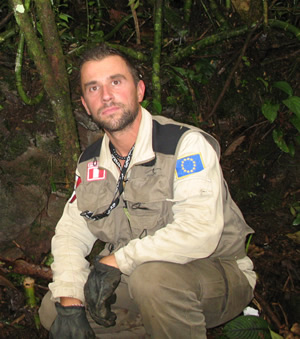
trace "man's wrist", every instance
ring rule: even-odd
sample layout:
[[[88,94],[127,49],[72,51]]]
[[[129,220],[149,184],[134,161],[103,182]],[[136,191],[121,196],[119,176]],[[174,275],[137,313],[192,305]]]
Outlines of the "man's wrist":
[[[77,299],[78,298],[65,297],[61,297],[60,300],[60,304],[65,307],[72,306],[84,307],[84,306],[81,300]]]

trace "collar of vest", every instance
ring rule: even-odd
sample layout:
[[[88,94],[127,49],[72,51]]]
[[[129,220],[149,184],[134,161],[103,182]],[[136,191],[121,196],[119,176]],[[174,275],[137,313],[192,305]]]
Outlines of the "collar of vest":
[[[171,155],[175,155],[177,145],[179,140],[182,136],[188,129],[187,127],[170,123],[166,124],[162,124],[155,120],[153,120],[152,137],[152,145],[154,153],[161,153]],[[98,157],[101,151],[102,144],[103,138],[100,138],[94,143],[86,148],[86,149],[82,154],[79,160],[79,163]],[[155,163],[156,159],[153,159],[146,163],[142,166],[151,166]]]

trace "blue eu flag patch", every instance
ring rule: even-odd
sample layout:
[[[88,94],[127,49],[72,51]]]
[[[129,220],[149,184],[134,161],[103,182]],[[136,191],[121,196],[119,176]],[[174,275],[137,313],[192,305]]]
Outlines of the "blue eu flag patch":
[[[201,156],[201,154],[197,153],[199,154],[189,155],[184,157],[177,160],[176,165],[176,174],[177,178],[179,178],[187,176],[201,171],[204,169],[204,165]]]

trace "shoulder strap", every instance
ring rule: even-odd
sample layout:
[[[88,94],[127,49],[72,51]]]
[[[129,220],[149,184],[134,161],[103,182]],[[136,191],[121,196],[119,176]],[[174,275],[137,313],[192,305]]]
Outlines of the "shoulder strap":
[[[153,119],[153,132],[152,130],[153,136],[152,140],[153,146],[153,151],[156,152],[173,155],[175,154],[177,145],[181,137],[188,129],[187,127],[169,123],[167,124],[161,124],[157,121]]]
[[[102,137],[86,148],[84,152],[82,154],[79,160],[79,163],[92,159],[99,156],[102,144],[103,137],[102,139]]]

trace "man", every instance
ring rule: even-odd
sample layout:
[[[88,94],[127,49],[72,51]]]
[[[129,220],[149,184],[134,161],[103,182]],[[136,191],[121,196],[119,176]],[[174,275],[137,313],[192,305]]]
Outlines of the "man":
[[[52,266],[54,282],[50,284],[52,307],[56,301],[56,312],[49,312],[51,302],[44,300],[40,312],[42,322],[50,331],[51,338],[92,338],[94,334],[86,318],[85,304],[96,323],[106,326],[115,325],[115,316],[111,309],[116,293],[118,306],[125,308],[135,308],[140,313],[147,335],[152,338],[206,338],[206,328],[217,326],[237,316],[251,300],[256,279],[251,260],[245,255],[245,238],[252,230],[245,222],[240,211],[231,198],[219,164],[220,149],[217,141],[205,132],[192,126],[180,124],[160,116],[153,117],[138,104],[143,100],[145,86],[134,66],[117,50],[102,45],[84,54],[80,70],[83,106],[96,123],[105,131],[104,137],[86,149],[78,160],[76,189],[67,204],[52,241],[52,251],[55,260]],[[105,243],[105,248],[97,258],[91,271],[86,258],[98,238]]]

